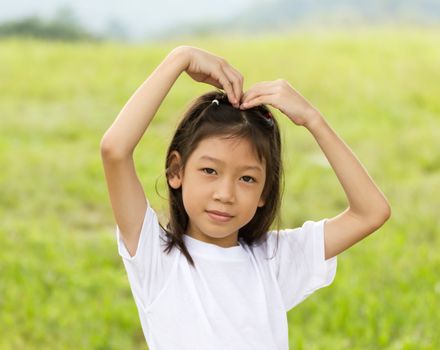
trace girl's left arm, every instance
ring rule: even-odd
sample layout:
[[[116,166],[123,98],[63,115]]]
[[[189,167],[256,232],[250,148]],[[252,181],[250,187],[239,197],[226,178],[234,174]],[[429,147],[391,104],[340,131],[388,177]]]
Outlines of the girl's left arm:
[[[347,209],[336,216],[326,221],[325,226],[325,244],[326,260],[340,253],[375,231],[385,223],[391,214],[391,208],[383,193],[376,185],[356,156],[330,126],[321,114],[317,111],[311,111],[309,122],[304,124],[316,140],[331,165],[345,192],[349,205]]]
[[[304,126],[313,136],[326,156],[345,192],[349,204],[348,208],[336,216],[327,220],[324,227],[325,241],[325,260],[334,257],[375,231],[387,221],[391,214],[391,208],[384,195],[374,182],[356,156],[325,120],[324,116],[302,96],[286,80],[281,79],[271,82],[265,82],[257,84],[245,93],[242,100],[242,109],[250,108],[263,103],[272,105],[290,118],[295,124]]]

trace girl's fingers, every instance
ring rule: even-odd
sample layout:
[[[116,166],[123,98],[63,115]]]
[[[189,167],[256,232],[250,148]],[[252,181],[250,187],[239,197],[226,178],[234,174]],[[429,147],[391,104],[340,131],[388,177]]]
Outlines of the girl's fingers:
[[[243,92],[243,86],[244,78],[241,73],[232,67],[231,68],[231,69],[235,76],[237,80],[236,79],[236,83],[234,86],[235,95],[237,99],[237,103],[239,104],[242,98]]]
[[[249,102],[263,95],[269,95],[274,94],[276,93],[275,86],[272,84],[265,82],[261,83],[256,84],[247,91],[243,96],[242,100],[242,104],[244,104]]]
[[[230,102],[236,107],[238,108],[242,90],[242,80],[240,79],[240,75],[238,72],[234,71],[232,67],[225,67],[227,68],[223,68],[223,71],[231,85],[232,93],[232,95],[228,94]]]
[[[242,102],[246,102],[246,101],[262,94],[266,92],[269,86],[270,82],[263,81],[265,82],[260,82],[255,84],[245,92],[242,98]]]
[[[233,103],[234,95],[233,89],[232,85],[227,76],[223,71],[224,70],[220,70],[218,77],[218,79],[217,79],[221,85],[221,87],[226,93],[228,97],[230,102]]]
[[[265,93],[247,100],[248,101],[243,102],[240,106],[241,109],[249,109],[263,104],[267,104],[274,105],[274,98],[275,94],[269,93]]]

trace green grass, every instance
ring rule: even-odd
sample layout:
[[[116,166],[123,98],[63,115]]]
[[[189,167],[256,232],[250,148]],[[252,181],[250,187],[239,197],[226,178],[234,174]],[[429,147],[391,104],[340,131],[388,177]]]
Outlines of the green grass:
[[[245,75],[245,90],[258,81],[285,78],[322,112],[335,130],[352,149],[389,200],[392,207],[392,217],[381,229],[339,256],[338,270],[334,284],[319,291],[288,313],[291,349],[439,349],[440,343],[437,330],[440,323],[440,257],[438,250],[440,239],[440,69],[439,30],[383,29],[302,33],[254,39],[218,37],[132,46],[113,44],[72,44],[22,40],[0,41],[0,244],[0,349],[147,349],[122,262],[117,253],[113,219],[100,158],[99,141],[128,98],[173,47],[180,44],[199,46],[223,56]],[[286,179],[282,216],[285,228],[300,225],[307,219],[316,220],[337,215],[347,204],[343,190],[312,136],[275,110],[282,128]],[[167,206],[163,167],[167,144],[179,117],[195,96],[212,88],[182,75],[169,94],[135,153],[137,168],[148,198],[164,219]],[[154,190],[157,177],[159,194]]]

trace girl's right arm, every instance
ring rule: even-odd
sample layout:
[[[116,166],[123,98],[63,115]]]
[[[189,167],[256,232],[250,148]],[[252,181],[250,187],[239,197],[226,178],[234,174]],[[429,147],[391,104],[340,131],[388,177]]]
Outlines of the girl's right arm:
[[[135,92],[125,105],[111,126],[101,139],[101,155],[113,213],[125,245],[131,256],[135,255],[141,228],[147,207],[147,203],[143,188],[136,174],[133,158],[134,150],[171,87],[183,71],[187,72],[194,80],[207,83],[226,90],[230,100],[237,106],[242,94],[242,76],[223,59],[202,50],[186,46],[179,46],[170,52],[167,56],[148,78]]]

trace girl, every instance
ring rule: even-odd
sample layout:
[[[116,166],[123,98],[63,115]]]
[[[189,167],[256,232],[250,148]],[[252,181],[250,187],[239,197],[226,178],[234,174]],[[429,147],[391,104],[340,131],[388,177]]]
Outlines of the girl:
[[[356,157],[329,125],[322,114],[283,79],[257,83],[243,94],[243,76],[225,60],[206,51],[191,46],[180,46],[172,50],[129,100],[101,140],[101,153],[116,226],[118,250],[125,266],[145,337],[151,350],[199,349],[208,350],[288,349],[287,312],[315,291],[332,283],[336,272],[337,255],[379,228],[390,217],[390,205]],[[265,105],[270,105],[279,110],[294,123],[307,129],[318,143],[336,174],[347,196],[348,208],[333,218],[306,222],[299,228],[268,231],[280,208],[280,184],[282,176],[281,147],[278,123]],[[195,80],[212,85],[219,89],[203,94],[193,102],[178,126],[167,153],[166,174],[169,193],[169,222],[166,228],[162,227],[143,190],[135,171],[133,152],[166,95],[182,71]]]

